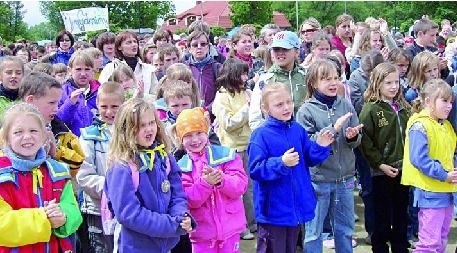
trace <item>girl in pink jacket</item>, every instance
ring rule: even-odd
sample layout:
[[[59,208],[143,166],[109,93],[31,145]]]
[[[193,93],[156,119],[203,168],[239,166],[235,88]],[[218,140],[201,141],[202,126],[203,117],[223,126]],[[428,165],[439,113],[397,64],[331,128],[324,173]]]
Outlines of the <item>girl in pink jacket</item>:
[[[240,252],[240,233],[246,229],[245,213],[241,196],[246,192],[248,180],[241,158],[236,154],[236,150],[221,146],[213,146],[209,144],[208,136],[209,122],[202,108],[184,109],[178,117],[173,131],[179,144],[188,152],[178,163],[183,173],[182,178],[183,186],[187,196],[189,208],[198,225],[197,229],[190,234],[193,252],[212,253],[225,253]]]

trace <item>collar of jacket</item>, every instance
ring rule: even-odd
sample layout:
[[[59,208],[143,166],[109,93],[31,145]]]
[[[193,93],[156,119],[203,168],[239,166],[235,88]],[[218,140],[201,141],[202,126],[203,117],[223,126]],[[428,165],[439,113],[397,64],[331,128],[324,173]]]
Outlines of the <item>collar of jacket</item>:
[[[295,62],[294,64],[294,68],[290,71],[286,70],[282,68],[276,64],[273,64],[268,71],[270,73],[286,75],[289,75],[289,71],[292,75],[298,73],[302,73],[300,74],[305,75],[305,73],[304,69]]]

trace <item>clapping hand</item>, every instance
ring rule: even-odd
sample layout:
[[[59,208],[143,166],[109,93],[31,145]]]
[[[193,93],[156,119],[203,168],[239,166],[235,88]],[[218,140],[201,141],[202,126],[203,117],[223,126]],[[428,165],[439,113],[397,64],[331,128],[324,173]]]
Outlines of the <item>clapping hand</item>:
[[[212,185],[216,185],[221,183],[222,179],[222,171],[215,169],[212,168],[208,166],[204,168],[202,177],[208,184]]]
[[[323,147],[326,147],[333,143],[335,139],[333,134],[332,134],[330,130],[326,130],[326,131],[322,133],[318,133],[317,139],[316,140],[317,144],[318,144]]]
[[[359,134],[361,129],[362,129],[364,125],[363,124],[359,124],[359,125],[354,127],[350,127],[346,128],[345,133],[345,135],[347,139],[351,139],[355,137]]]
[[[66,222],[66,215],[62,211],[58,205],[55,199],[52,199],[54,200],[44,202],[44,209],[48,219],[50,221],[52,229],[53,228],[58,228],[65,224]]]

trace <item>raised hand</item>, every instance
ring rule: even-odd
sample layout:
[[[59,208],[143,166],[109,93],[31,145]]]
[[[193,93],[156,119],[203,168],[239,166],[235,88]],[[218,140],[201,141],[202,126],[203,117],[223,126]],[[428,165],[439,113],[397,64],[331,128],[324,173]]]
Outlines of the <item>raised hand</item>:
[[[349,112],[344,115],[338,118],[335,123],[334,126],[335,131],[338,132],[340,131],[342,127],[345,123],[352,115],[352,114],[353,113]]]
[[[216,185],[221,183],[222,177],[222,172],[219,170],[214,169],[208,166],[203,170],[203,174],[202,177],[208,184],[212,185]]]
[[[332,134],[330,130],[326,130],[326,131],[322,133],[318,133],[317,140],[316,138],[316,143],[320,145],[321,146],[326,147],[333,143],[335,139],[333,134]]]
[[[298,152],[294,152],[294,148],[292,146],[292,148],[286,151],[282,156],[282,161],[287,167],[291,167],[297,165],[299,162],[299,156]]]
[[[359,125],[354,127],[350,127],[346,128],[345,133],[345,135],[347,139],[351,139],[355,137],[359,134],[361,129],[363,128],[363,124],[359,124]]]
[[[79,96],[85,92],[86,88],[81,88],[74,90],[70,95],[70,100],[72,104],[76,104],[78,100]]]

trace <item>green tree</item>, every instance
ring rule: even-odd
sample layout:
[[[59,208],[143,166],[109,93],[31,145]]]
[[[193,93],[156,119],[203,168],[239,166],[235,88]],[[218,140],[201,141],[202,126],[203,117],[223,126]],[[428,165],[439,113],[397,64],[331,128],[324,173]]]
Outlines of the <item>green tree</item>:
[[[81,8],[92,7],[107,7],[109,11],[110,30],[115,27],[116,30],[130,28],[156,28],[157,19],[160,18],[167,19],[170,15],[174,15],[174,4],[170,1],[94,1],[90,2],[82,1],[46,1],[40,2],[40,9],[43,15],[47,17],[50,22],[59,30],[64,29],[64,25],[59,11],[64,11]]]
[[[58,31],[52,26],[50,22],[41,22],[41,23],[30,27],[28,30],[27,35],[27,39],[36,41],[43,40],[54,40],[56,35]]]
[[[218,26],[214,26],[209,29],[211,29],[211,33],[215,36],[221,36],[225,35],[227,31],[226,30],[225,28]]]
[[[257,25],[262,26],[266,24],[271,23],[273,17],[272,8],[272,2],[270,1],[230,1],[229,3],[231,14],[230,18],[234,26],[239,26],[245,24],[253,24]]]
[[[23,21],[24,11],[23,9],[24,7],[21,1],[0,1],[0,34],[5,41],[14,41],[17,39],[26,37],[27,25]]]

